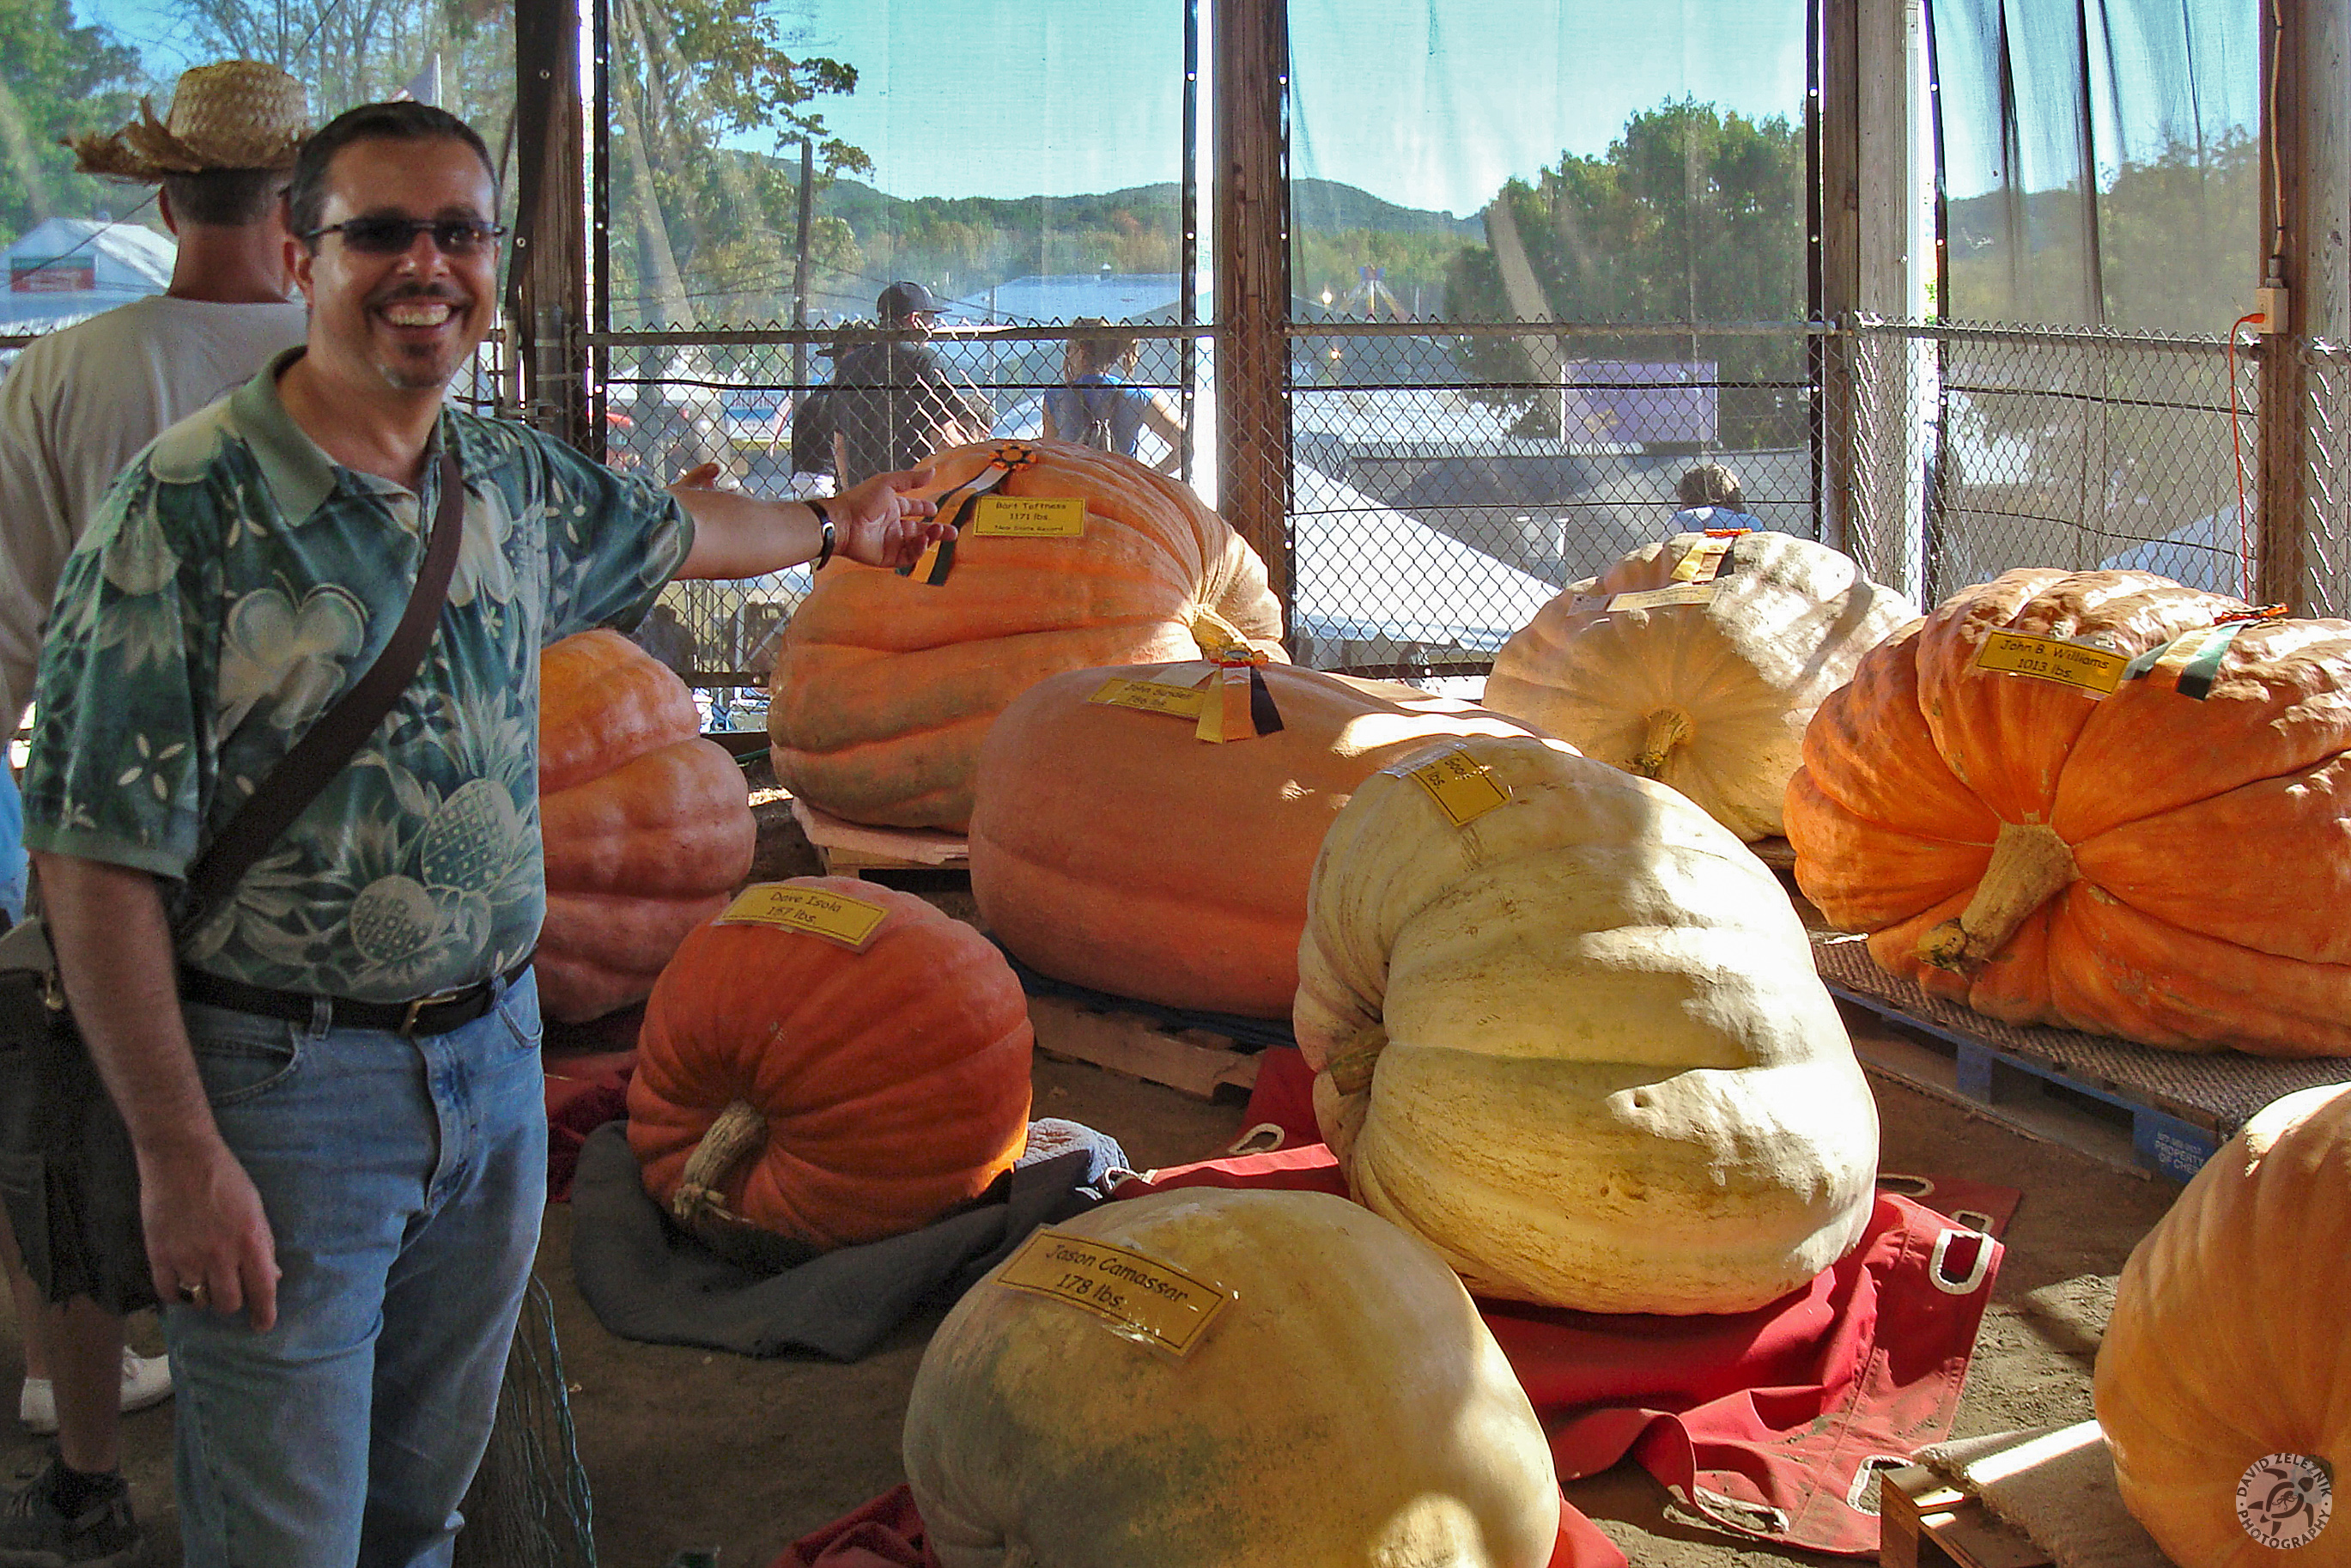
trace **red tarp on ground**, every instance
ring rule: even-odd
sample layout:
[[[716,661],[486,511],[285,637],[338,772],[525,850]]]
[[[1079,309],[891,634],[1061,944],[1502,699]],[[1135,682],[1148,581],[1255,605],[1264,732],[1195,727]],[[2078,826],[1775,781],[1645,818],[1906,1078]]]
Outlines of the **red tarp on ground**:
[[[1875,1555],[1879,1531],[1867,1494],[1871,1472],[1948,1435],[2001,1255],[1995,1235],[2012,1213],[2019,1195],[2008,1187],[1895,1176],[1881,1193],[1861,1245],[1804,1289],[1749,1314],[1699,1318],[1587,1314],[1497,1301],[1479,1305],[1549,1432],[1562,1480],[1594,1474],[1630,1455],[1691,1508],[1732,1532],[1844,1555]],[[914,1568],[927,1563],[911,1499],[902,1489],[794,1545],[776,1568]],[[1118,1188],[1119,1197],[1188,1186],[1347,1191],[1332,1153],[1317,1142],[1159,1171]],[[1294,1051],[1266,1051],[1247,1121],[1313,1138],[1309,1073]],[[1570,1506],[1553,1568],[1616,1568],[1622,1554]]]

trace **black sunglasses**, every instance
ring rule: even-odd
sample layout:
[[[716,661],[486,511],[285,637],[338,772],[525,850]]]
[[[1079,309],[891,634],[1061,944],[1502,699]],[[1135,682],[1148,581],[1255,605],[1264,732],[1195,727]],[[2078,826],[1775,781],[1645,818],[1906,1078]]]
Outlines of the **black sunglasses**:
[[[304,233],[298,237],[313,244],[325,235],[340,233],[350,249],[369,254],[395,255],[410,250],[418,234],[430,234],[435,246],[444,254],[457,256],[472,254],[507,233],[506,227],[479,218],[419,219],[366,215]]]

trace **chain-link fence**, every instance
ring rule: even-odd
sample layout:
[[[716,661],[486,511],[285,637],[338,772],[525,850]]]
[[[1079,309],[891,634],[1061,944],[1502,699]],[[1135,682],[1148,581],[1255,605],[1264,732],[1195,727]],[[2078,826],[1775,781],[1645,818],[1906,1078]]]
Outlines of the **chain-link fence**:
[[[2295,343],[2304,373],[2305,409],[2304,425],[2305,526],[2303,541],[2303,610],[2313,616],[2351,617],[2351,348],[2302,340]]]
[[[2223,340],[2101,331],[1866,321],[1839,337],[1828,354],[1833,507],[1843,541],[1874,575],[1906,586],[1929,602],[2015,566],[2138,568],[2221,592],[2252,592],[2257,580],[2259,342],[2241,345],[2233,355]]]

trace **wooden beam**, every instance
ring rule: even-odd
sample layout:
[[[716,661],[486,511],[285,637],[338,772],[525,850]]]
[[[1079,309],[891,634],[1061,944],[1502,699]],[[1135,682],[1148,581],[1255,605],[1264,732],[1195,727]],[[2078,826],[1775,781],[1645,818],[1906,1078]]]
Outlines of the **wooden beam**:
[[[601,459],[601,432],[590,419],[582,333],[586,326],[585,129],[580,92],[580,0],[517,0],[515,17],[517,79],[517,228],[510,262],[507,328],[522,373],[527,417],[532,424]]]
[[[2259,482],[2256,600],[2288,603],[2303,613],[2339,615],[2350,611],[2341,561],[2330,565],[2314,535],[2331,536],[2335,555],[2346,549],[2346,497],[2313,480],[2314,426],[2304,350],[2313,339],[2341,343],[2351,329],[2351,21],[2339,0],[2275,0],[2279,26],[2263,26],[2262,69],[2265,95],[2261,201],[2263,271],[2285,287],[2290,302],[2283,329],[2265,337],[2259,374]]]
[[[1288,629],[1293,599],[1289,511],[1290,490],[1288,414],[1289,215],[1284,114],[1287,82],[1287,12],[1282,0],[1211,0],[1211,47],[1214,64],[1215,230],[1213,236],[1217,357],[1216,369],[1220,513],[1263,558]]]
[[[1860,0],[1819,0],[1818,78],[1813,105],[1819,217],[1816,306],[1823,320],[1848,326],[1863,303],[1862,71]],[[1825,404],[1821,446],[1823,541],[1848,551],[1857,549],[1855,420],[1858,386],[1851,339],[1834,336],[1820,345],[1819,374]]]

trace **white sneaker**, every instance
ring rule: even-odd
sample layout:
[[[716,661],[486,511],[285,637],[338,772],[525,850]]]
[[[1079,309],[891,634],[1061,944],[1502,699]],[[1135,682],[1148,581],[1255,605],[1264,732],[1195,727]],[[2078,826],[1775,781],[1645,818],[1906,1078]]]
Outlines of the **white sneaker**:
[[[127,1347],[123,1351],[120,1409],[126,1413],[148,1408],[169,1397],[173,1385],[167,1356],[144,1357]],[[20,1422],[35,1434],[50,1435],[59,1430],[52,1380],[25,1378],[19,1403]]]

